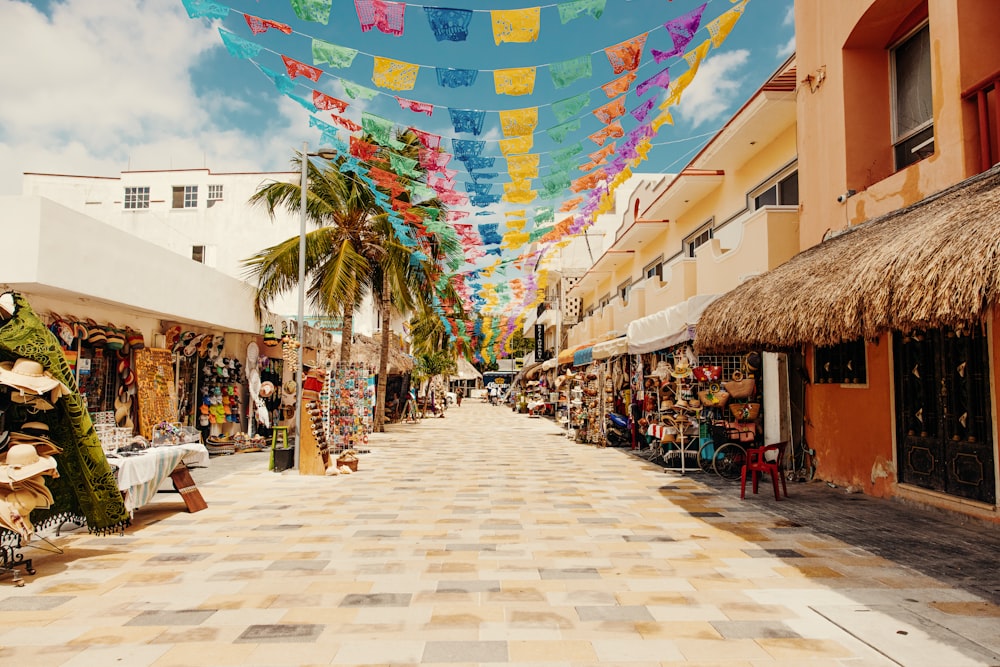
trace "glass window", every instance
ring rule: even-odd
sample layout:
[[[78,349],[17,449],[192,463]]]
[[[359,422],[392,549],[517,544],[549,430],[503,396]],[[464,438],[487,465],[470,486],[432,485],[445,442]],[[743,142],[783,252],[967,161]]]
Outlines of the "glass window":
[[[798,181],[797,169],[763,186],[763,190],[759,189],[754,192],[758,193],[753,197],[754,210],[767,206],[797,206],[799,202]]]
[[[815,348],[815,382],[820,383],[857,384],[867,384],[867,378],[865,344],[862,338],[832,346]]]
[[[172,204],[173,208],[196,208],[198,200],[198,186],[174,186],[172,189]]]
[[[631,287],[631,280],[619,286],[617,291],[618,295],[623,303],[625,303],[628,301],[628,297]]]
[[[218,201],[223,201],[223,184],[208,185],[208,193],[207,206],[211,207]]]
[[[893,126],[896,168],[900,169],[933,154],[934,146],[931,69],[929,26],[926,24],[891,50],[893,94]]]
[[[713,232],[711,226],[697,233],[693,236],[688,238],[685,242],[687,256],[692,258],[695,257],[695,253],[696,249],[713,238]]]
[[[150,188],[147,186],[139,187],[125,187],[124,209],[148,209],[150,201]]]
[[[205,262],[205,245],[196,245],[192,247],[192,259],[197,262],[201,263]]]

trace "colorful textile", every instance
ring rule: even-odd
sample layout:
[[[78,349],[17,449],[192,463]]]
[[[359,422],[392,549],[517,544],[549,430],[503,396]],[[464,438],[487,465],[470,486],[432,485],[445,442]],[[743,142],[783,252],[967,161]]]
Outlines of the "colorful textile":
[[[268,19],[263,19],[259,17],[244,13],[244,17],[253,34],[260,34],[270,29],[275,29],[285,34],[292,34],[292,28],[286,24]]]
[[[531,150],[533,146],[534,139],[532,134],[525,135],[501,140],[498,143],[502,154],[506,156],[512,154],[525,153]]]
[[[562,143],[569,133],[578,131],[581,126],[580,119],[575,119],[547,129],[546,132],[550,139],[557,143]]]
[[[449,190],[453,190],[455,184],[452,179],[447,179],[429,175],[427,178],[427,185],[439,192]]]
[[[536,210],[534,214],[534,222],[537,224],[554,221],[554,212],[552,207],[544,207]]]
[[[496,158],[491,156],[492,157],[469,157],[464,159],[463,161],[468,171],[471,172],[476,169],[490,168],[494,166]]]
[[[473,15],[472,10],[431,7],[424,6],[424,10],[433,33],[437,41],[466,41],[468,34],[468,28]]]
[[[326,25],[328,23],[332,0],[289,0],[292,8],[298,18],[306,21],[317,22]]]
[[[609,125],[601,130],[588,136],[588,138],[599,146],[603,146],[605,141],[609,138],[618,138],[624,136],[624,131],[620,123],[616,122],[613,124]]]
[[[223,5],[206,0],[181,0],[188,14],[189,18],[197,18],[202,17],[223,19],[227,17],[230,11],[228,6]]]
[[[339,116],[335,114],[331,114],[332,119],[336,125],[350,132],[356,132],[361,131],[362,127],[349,119]]]
[[[477,136],[481,133],[485,118],[485,111],[475,110],[456,109],[448,108],[449,114],[456,132],[470,133]]]
[[[334,146],[340,154],[348,153],[347,146],[342,143],[337,136],[338,129],[334,126],[319,119],[314,116],[309,116],[309,126],[321,130],[321,144],[329,146]]]
[[[554,225],[548,225],[548,226],[537,228],[531,231],[529,237],[529,242],[533,243],[537,241],[549,233],[552,232],[555,227]]]
[[[375,56],[372,79],[373,83],[381,87],[393,90],[413,90],[419,69],[418,65],[392,59]]]
[[[439,149],[441,140],[441,136],[437,135],[413,128],[410,128],[418,138],[423,146],[428,149],[435,151]]]
[[[711,35],[712,45],[717,48],[721,45],[729,34],[744,11],[747,0],[742,0],[741,2],[705,26]]]
[[[671,36],[674,48],[666,52],[650,49],[655,62],[659,63],[668,58],[681,55],[698,30],[703,13],[708,3],[706,3],[688,13],[665,23],[664,27]]]
[[[511,250],[518,249],[528,243],[530,234],[519,231],[513,231],[504,234],[502,247]]]
[[[519,180],[538,177],[539,158],[539,154],[525,154],[511,156],[507,157],[508,173],[512,179]]]
[[[373,160],[377,155],[379,146],[352,135],[349,139],[350,147],[350,154],[360,160],[367,162]]]
[[[503,135],[507,137],[523,136],[533,133],[538,121],[538,107],[530,107],[528,108],[500,111],[499,116]]]
[[[592,63],[590,53],[576,58],[550,64],[549,69],[553,83],[556,88],[563,88],[582,78],[588,78],[592,76]]]
[[[275,72],[263,66],[259,66],[261,71],[271,80],[282,94],[290,94],[294,92],[296,86],[286,74]]]
[[[537,191],[527,188],[513,188],[507,191],[505,183],[505,192],[503,196],[503,200],[515,204],[529,204],[537,198]]]
[[[536,41],[538,37],[540,18],[540,7],[536,7],[518,10],[490,10],[495,43],[498,45],[504,42],[518,42],[523,43]]]
[[[487,195],[491,193],[492,187],[492,183],[465,182],[466,191],[472,194],[481,195]]]
[[[400,175],[416,179],[423,175],[420,171],[416,169],[418,162],[416,159],[408,158],[395,153],[390,153],[389,157],[392,170]]]
[[[378,96],[378,91],[373,89],[368,88],[347,80],[343,79],[340,80],[346,94],[352,99],[356,99],[360,98],[366,100],[371,100]]]
[[[578,206],[582,202],[583,198],[582,196],[580,197],[576,197],[566,201],[559,207],[559,212],[568,212],[572,210]]]
[[[563,171],[559,171],[544,176],[540,179],[542,184],[542,197],[549,198],[556,196],[570,187],[571,179],[568,172]]]
[[[689,69],[675,79],[669,89],[670,93],[668,97],[660,104],[659,109],[665,109],[680,102],[683,93],[693,80],[700,66],[701,62],[707,53],[711,45],[710,39],[707,39],[695,49],[685,54],[684,59],[689,63]]]
[[[499,176],[499,172],[470,172],[470,176],[474,181],[478,182],[479,179],[494,179]]]
[[[219,32],[224,45],[229,53],[235,57],[245,59],[254,57],[258,55],[262,47],[254,42],[245,39],[235,34],[220,27]]]
[[[378,116],[366,111],[362,113],[362,127],[375,141],[383,145],[398,149],[404,146],[401,142],[397,141],[394,135],[394,125],[392,121]]]
[[[632,83],[637,76],[635,72],[630,71],[618,78],[600,87],[609,99],[628,91]]]
[[[570,189],[575,192],[592,189],[598,185],[599,181],[606,180],[606,174],[604,170],[598,170],[598,171],[585,175],[575,180],[571,184]]]
[[[468,87],[473,85],[477,78],[478,70],[472,69],[436,68],[436,73],[439,86],[449,88]]]
[[[313,39],[311,44],[313,60],[314,64],[326,63],[332,67],[339,68],[348,68],[352,65],[354,58],[359,54],[357,50],[337,45],[317,39]]]
[[[636,94],[641,97],[653,86],[663,89],[669,88],[670,79],[669,66],[656,74],[637,85]]]
[[[313,89],[313,104],[317,110],[335,110],[342,114],[346,110],[348,103]]]
[[[404,31],[405,3],[401,2],[391,2],[387,0],[355,0],[355,5],[362,32],[369,32],[374,26],[384,33],[396,36],[402,35]]]
[[[498,224],[494,223],[490,223],[478,225],[479,235],[484,245],[495,245],[501,243],[502,239],[497,232]]]
[[[467,203],[478,208],[484,208],[499,203],[502,195],[496,194],[494,195],[478,196],[471,198],[465,198],[463,203]]]
[[[624,115],[625,111],[624,103],[625,97],[624,95],[614,100],[593,110],[592,113],[597,119],[606,125],[612,121]]]
[[[485,141],[456,139],[452,139],[452,151],[457,160],[464,161],[472,157],[480,156],[485,147]]]
[[[318,81],[322,73],[321,69],[308,65],[284,55],[281,55],[282,60],[289,75],[293,79],[301,75],[313,81]]]
[[[532,93],[534,87],[536,72],[536,67],[527,67],[523,68],[499,69],[493,72],[496,93],[514,96],[527,95]]]
[[[606,0],[572,0],[558,4],[558,10],[561,23],[565,24],[572,20],[588,14],[592,16],[595,20],[600,19],[604,11],[606,4]]]
[[[576,161],[572,159],[583,151],[583,148],[580,142],[578,142],[565,148],[554,151],[549,155],[553,161],[560,165],[565,169],[568,164]]]
[[[431,117],[433,113],[434,105],[429,103],[425,103],[407,99],[395,95],[395,97],[401,109],[412,111],[416,113],[423,113],[430,117]]]
[[[593,161],[599,161],[604,159],[612,155],[615,151],[615,145],[616,144],[612,143],[598,151],[592,152],[587,156]]]
[[[588,90],[572,97],[557,101],[552,104],[552,110],[556,118],[560,123],[565,121],[576,115],[581,111],[589,106],[590,102],[590,94]]]
[[[13,292],[14,312],[12,317],[0,326],[0,359],[7,361],[25,358],[35,361],[70,389],[70,394],[60,398],[54,409],[31,419],[45,422],[49,429],[49,437],[64,450],[57,455],[59,477],[47,478],[45,484],[52,493],[54,502],[49,509],[35,509],[31,517],[37,529],[59,525],[67,520],[84,517],[89,531],[99,533],[121,532],[129,523],[129,518],[113,472],[102,449],[85,402],[79,392],[74,373],[69,366],[58,341],[19,293]]]
[[[639,106],[631,110],[631,115],[640,123],[644,121],[651,109],[655,106],[657,99],[653,97],[644,102]]]
[[[643,34],[605,49],[606,54],[610,64],[615,74],[620,74],[625,71],[634,71],[638,68],[648,33]]]

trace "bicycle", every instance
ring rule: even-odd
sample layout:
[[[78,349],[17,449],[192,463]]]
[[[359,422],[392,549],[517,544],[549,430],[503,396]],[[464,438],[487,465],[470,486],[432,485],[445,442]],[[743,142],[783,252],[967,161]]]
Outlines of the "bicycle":
[[[735,480],[739,478],[743,467],[747,459],[747,448],[744,442],[753,445],[758,438],[755,428],[747,427],[732,426],[730,422],[717,422],[712,425],[712,433],[713,449],[710,460],[712,468],[716,474],[725,479]],[[723,443],[716,446],[719,442]]]

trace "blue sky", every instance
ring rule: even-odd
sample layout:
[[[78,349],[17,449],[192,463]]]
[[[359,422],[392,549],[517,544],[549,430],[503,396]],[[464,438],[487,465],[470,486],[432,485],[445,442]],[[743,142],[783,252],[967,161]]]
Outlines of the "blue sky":
[[[58,1],[0,0],[0,23],[6,27],[0,50],[8,65],[0,74],[5,101],[0,107],[0,194],[20,193],[20,173],[30,171],[116,176],[121,170],[208,167],[214,171],[286,169],[292,154],[305,141],[318,148],[319,133],[308,126],[308,112],[283,94],[249,62],[229,56],[218,35],[218,22],[188,18],[180,0]],[[534,152],[541,153],[544,174],[547,152],[558,147],[543,132],[556,123],[547,105],[615,79],[602,49],[644,32],[651,31],[636,83],[660,70],[649,55],[650,47],[668,50],[671,43],[661,24],[702,4],[691,0],[610,0],[600,21],[586,16],[562,26],[554,4],[542,4],[540,38],[532,44],[494,44],[488,11],[475,12],[467,42],[436,42],[421,5],[408,5],[403,37],[361,31],[352,0],[335,0],[329,25],[297,20],[286,0],[233,0],[221,3],[241,12],[290,23],[300,33],[252,35],[241,15],[233,12],[220,25],[273,51],[257,57],[264,66],[282,72],[280,53],[311,64],[310,37],[359,50],[352,68],[326,71],[372,89],[372,55],[423,65],[413,90],[394,94],[437,105],[432,118],[401,110],[389,92],[363,104],[347,99],[335,78],[324,76],[316,84],[299,76],[300,93],[314,88],[353,103],[345,115],[359,121],[360,109],[443,136],[494,140],[502,137],[494,125],[498,115],[488,112],[483,136],[460,135],[453,130],[445,107],[491,110],[540,107]],[[745,15],[725,43],[711,53],[674,114],[675,126],[665,125],[653,140],[654,148],[639,172],[667,173],[679,170],[795,48],[790,0],[750,0]],[[496,95],[491,72],[483,71],[472,89],[451,90],[437,86],[432,66],[485,70],[537,66],[535,92],[524,96]],[[592,52],[593,77],[555,90],[546,65]],[[479,10],[523,9],[534,6],[527,0],[450,0],[441,6]],[[582,139],[586,152],[599,149],[585,137],[602,126],[584,111],[583,128],[563,145]],[[710,0],[702,24],[730,9],[728,0]],[[599,89],[591,93],[592,107],[608,101]],[[633,87],[625,103],[630,110],[639,102]],[[691,46],[708,36],[703,27]],[[494,143],[483,154],[500,155]]]

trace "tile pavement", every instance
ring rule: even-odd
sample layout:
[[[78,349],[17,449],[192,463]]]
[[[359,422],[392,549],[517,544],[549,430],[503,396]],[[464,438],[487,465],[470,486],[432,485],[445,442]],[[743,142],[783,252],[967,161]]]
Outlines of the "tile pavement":
[[[740,502],[737,487],[697,472],[680,477],[622,451],[574,444],[551,423],[471,400],[437,418],[375,434],[356,474],[332,478],[268,473],[266,455],[246,454],[213,460],[209,470],[195,472],[209,509],[188,515],[176,494],[163,494],[136,514],[135,525],[122,536],[98,537],[78,531],[55,538],[64,554],[28,549],[38,571],[21,589],[0,578],[0,664],[43,666],[338,665],[685,665],[743,667],[835,667],[1000,665],[1000,610],[991,596],[996,567],[980,586],[959,567],[925,568],[936,548],[951,546],[953,565],[967,552],[974,563],[995,544],[996,531],[973,530],[948,538],[915,535],[945,522],[905,524],[893,503],[850,499],[850,510],[824,524],[825,498],[841,497],[821,485],[792,485],[790,501],[777,504],[764,493]]]

